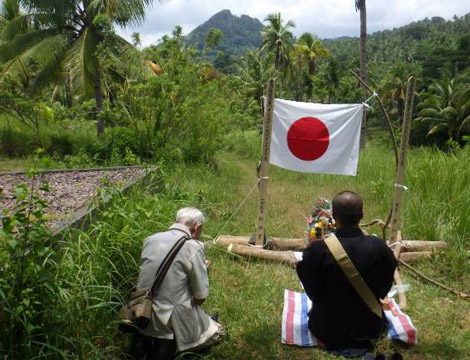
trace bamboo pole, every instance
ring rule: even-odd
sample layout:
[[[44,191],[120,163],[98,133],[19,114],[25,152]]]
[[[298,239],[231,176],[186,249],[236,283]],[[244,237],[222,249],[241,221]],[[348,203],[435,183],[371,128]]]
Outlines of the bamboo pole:
[[[398,163],[398,152],[397,147],[396,138],[393,127],[388,114],[383,105],[381,98],[377,95],[376,98],[378,102],[387,124],[391,135],[393,145],[395,156],[396,166]],[[371,94],[376,93],[363,79],[352,70],[348,71],[368,90]]]
[[[265,237],[265,222],[268,180],[269,172],[270,149],[273,114],[274,98],[274,79],[269,79],[267,86],[267,93],[264,116],[263,129],[263,150],[260,167],[259,190],[259,204],[256,230],[255,241],[255,246],[263,246]]]
[[[427,276],[419,271],[415,269],[411,266],[405,261],[401,259],[399,259],[399,263],[406,268],[411,271],[416,275],[429,282],[437,286],[458,296],[462,298],[469,299],[470,299],[470,294],[464,293],[460,291],[454,289],[435,280]]]
[[[407,305],[407,301],[406,296],[404,292],[399,292],[398,294],[399,298],[399,302],[400,306],[402,309],[406,309]],[[394,274],[394,280],[397,286],[398,284],[399,286],[403,284],[401,277],[399,273],[398,268],[396,268]],[[397,246],[394,251],[394,255],[396,259],[399,259],[400,257],[401,246]],[[401,241],[401,234],[402,233],[398,232],[399,241]]]
[[[398,262],[400,258],[401,248],[401,221],[400,223],[401,207],[405,188],[403,184],[405,176],[407,153],[408,146],[411,127],[412,112],[415,88],[415,81],[414,77],[410,77],[407,86],[405,109],[402,128],[402,134],[400,146],[399,160],[398,162],[393,203],[392,208],[390,242],[397,244],[394,250],[394,255]],[[399,299],[400,307],[404,310],[407,306],[407,301],[405,293],[399,293]],[[403,284],[397,267],[394,274],[394,280],[397,285]]]
[[[407,154],[409,139],[411,128],[412,113],[415,89],[415,81],[414,77],[410,77],[408,81],[405,108],[402,130],[402,135],[400,147],[399,159],[396,177],[393,206],[392,209],[390,242],[397,242],[397,233],[401,228],[401,210],[405,188],[403,184],[405,177]],[[395,254],[399,254],[401,247],[400,243],[397,245],[398,249]]]

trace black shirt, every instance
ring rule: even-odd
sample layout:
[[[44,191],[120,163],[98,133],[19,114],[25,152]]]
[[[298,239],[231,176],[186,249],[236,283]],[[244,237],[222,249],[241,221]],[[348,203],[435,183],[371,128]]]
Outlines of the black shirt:
[[[305,250],[302,261],[297,264],[297,272],[308,296],[312,300],[313,306],[309,316],[309,329],[318,338],[326,343],[327,347],[335,349],[368,347],[372,339],[378,338],[385,328],[386,322],[385,314],[381,320],[370,310],[350,284],[327,247],[324,241],[316,241]],[[372,236],[365,236],[359,228],[341,228],[335,234],[358,271],[378,299],[385,297],[393,284],[393,275],[397,264],[393,253],[379,238]]]

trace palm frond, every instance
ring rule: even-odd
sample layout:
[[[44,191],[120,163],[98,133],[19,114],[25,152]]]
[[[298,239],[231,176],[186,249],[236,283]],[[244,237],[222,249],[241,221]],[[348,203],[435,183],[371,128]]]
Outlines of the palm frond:
[[[468,115],[462,122],[459,127],[457,132],[457,136],[459,136],[462,131],[470,128],[470,115]]]
[[[52,60],[51,59],[65,50],[67,43],[66,36],[62,34],[56,34],[43,40],[19,53],[19,54],[7,62],[6,62],[1,75],[0,80],[1,81],[7,76],[17,77],[23,80],[28,80],[31,76],[30,69],[30,65],[34,64],[37,68],[41,69]]]
[[[20,33],[24,32],[30,22],[35,16],[27,13],[26,15],[20,15],[10,21],[6,21],[5,25],[2,29],[0,33],[0,41],[8,41],[12,39]]]
[[[4,63],[8,61],[32,47],[46,39],[57,34],[57,29],[41,29],[39,30],[33,31],[23,34],[15,36],[13,39],[0,45],[0,62]]]
[[[59,82],[60,80],[64,78],[62,67],[62,65],[66,55],[66,47],[64,47],[62,52],[55,52],[48,62],[42,67],[34,77],[31,83],[31,92],[35,93],[40,89],[47,85]]]
[[[68,51],[67,54],[64,65],[65,70],[70,74],[73,91],[84,93],[85,97],[91,97],[93,93],[93,88],[95,73],[98,69],[98,62],[96,56],[97,43],[90,28],[85,28],[83,32]]]
[[[440,123],[430,128],[430,129],[427,134],[428,137],[439,133],[446,132],[447,132],[448,128],[448,125],[445,123]]]
[[[130,24],[136,26],[141,25],[146,16],[146,9],[155,1],[149,0],[92,0],[89,4],[87,10],[88,11],[93,14],[103,13],[109,16],[111,20],[120,26],[124,27]]]

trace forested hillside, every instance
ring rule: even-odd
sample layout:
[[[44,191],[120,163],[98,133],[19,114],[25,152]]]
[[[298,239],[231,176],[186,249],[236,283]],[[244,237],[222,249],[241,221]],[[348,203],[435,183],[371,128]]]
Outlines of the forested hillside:
[[[246,15],[236,16],[231,14],[230,10],[222,10],[213,16],[204,23],[197,27],[186,36],[186,42],[201,51],[203,50],[206,43],[206,38],[210,29],[214,28],[222,31],[223,35],[220,43],[212,50],[211,54],[213,57],[218,50],[229,56],[239,57],[243,55],[249,50],[255,49],[260,46],[262,39],[260,33],[263,27],[262,23],[258,19],[252,18]]]
[[[423,76],[427,78],[435,78],[439,71],[445,69],[452,73],[457,73],[468,67],[470,55],[470,13],[462,17],[456,17],[452,20],[447,21],[439,16],[412,23],[403,27],[376,32],[368,36],[368,56],[369,64],[378,66],[382,68],[402,62],[411,63],[418,63],[423,68]],[[344,65],[357,62],[359,57],[359,48],[357,44],[357,38],[351,37],[331,39],[324,41],[338,62]]]

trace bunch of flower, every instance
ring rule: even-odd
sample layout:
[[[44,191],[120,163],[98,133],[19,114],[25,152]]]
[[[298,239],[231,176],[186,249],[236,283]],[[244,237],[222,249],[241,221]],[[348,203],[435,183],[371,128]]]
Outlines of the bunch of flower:
[[[331,202],[325,198],[319,197],[315,203],[312,208],[312,215],[307,217],[307,229],[308,239],[311,241],[320,240],[324,239],[324,236],[336,230],[336,226],[332,214],[332,209]]]

